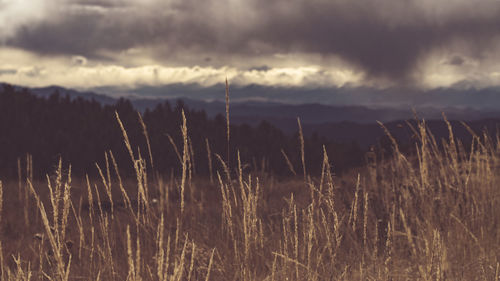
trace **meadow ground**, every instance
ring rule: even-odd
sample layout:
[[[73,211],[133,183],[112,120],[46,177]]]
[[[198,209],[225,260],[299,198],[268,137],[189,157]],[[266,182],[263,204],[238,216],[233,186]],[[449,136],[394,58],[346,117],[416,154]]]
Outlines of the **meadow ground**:
[[[213,170],[213,177],[204,179],[193,177],[188,147],[187,128],[183,122],[184,144],[180,151],[182,174],[172,178],[155,174],[152,159],[134,154],[124,130],[124,138],[132,159],[129,163],[115,163],[112,153],[107,153],[106,162],[97,167],[102,176],[96,179],[73,179],[69,168],[59,164],[46,181],[36,181],[30,176],[29,161],[20,161],[20,180],[1,183],[0,273],[3,280],[308,280],[498,280],[500,275],[500,141],[486,135],[474,136],[473,144],[467,148],[454,138],[450,128],[450,138],[439,144],[422,122],[414,130],[418,138],[415,156],[401,154],[395,142],[392,155],[382,160],[371,154],[364,168],[336,177],[325,151],[322,176],[310,177],[301,163],[290,163],[292,167],[300,167],[292,178],[277,180],[267,173],[248,174],[239,162],[228,168],[221,157],[213,156],[222,168]],[[122,179],[118,165],[135,165],[136,179]]]

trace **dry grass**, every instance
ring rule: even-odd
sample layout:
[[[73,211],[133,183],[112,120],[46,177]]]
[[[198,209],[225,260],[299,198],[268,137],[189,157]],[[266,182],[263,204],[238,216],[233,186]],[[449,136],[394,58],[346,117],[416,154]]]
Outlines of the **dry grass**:
[[[182,116],[183,151],[177,151],[183,173],[177,177],[147,176],[154,171],[153,152],[147,147],[148,162],[133,146],[122,123],[117,116],[136,174],[135,180],[123,180],[112,153],[106,151],[103,164],[95,164],[101,179],[71,179],[71,167],[64,167],[60,162],[45,182],[33,182],[30,156],[18,162],[19,182],[0,182],[0,270],[2,280],[328,280],[498,280],[500,268],[500,156],[499,138],[492,139],[487,135],[474,135],[472,147],[466,150],[460,140],[456,140],[450,127],[450,138],[439,145],[422,121],[413,131],[419,136],[415,157],[403,156],[394,140],[394,155],[389,159],[372,163],[364,169],[338,179],[334,175],[325,149],[320,178],[310,178],[306,173],[302,135],[301,151],[304,179],[292,178],[287,181],[276,182],[272,178],[262,179],[244,172],[238,152],[234,169],[217,154],[223,170],[215,171],[219,183],[190,178],[190,170],[194,169],[186,119]],[[285,153],[285,164],[296,174]],[[146,140],[146,125],[142,124]]]

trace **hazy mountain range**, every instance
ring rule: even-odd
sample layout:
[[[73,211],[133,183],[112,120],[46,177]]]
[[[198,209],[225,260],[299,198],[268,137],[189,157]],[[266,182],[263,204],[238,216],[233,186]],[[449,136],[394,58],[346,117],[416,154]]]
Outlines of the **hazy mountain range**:
[[[257,85],[251,85],[242,87],[230,87],[231,115],[234,122],[242,121],[256,123],[264,119],[278,122],[299,117],[303,122],[311,124],[348,121],[360,123],[373,123],[377,120],[384,122],[413,118],[414,109],[420,118],[431,119],[441,119],[441,113],[445,112],[449,119],[466,120],[466,121],[500,117],[500,88],[488,88],[477,90],[472,88],[464,89],[438,89],[427,91],[396,89],[379,90],[371,88],[331,88],[327,89],[285,88],[268,87]],[[81,97],[87,99],[94,99],[103,104],[113,104],[118,97],[125,97],[131,100],[135,107],[141,111],[155,106],[166,99],[172,101],[181,99],[191,108],[205,110],[210,117],[225,111],[224,95],[224,85],[218,85],[203,88],[195,84],[172,84],[161,87],[140,87],[133,90],[122,90],[115,88],[97,88],[90,91],[81,91],[55,86],[39,88],[29,88],[29,90],[39,96],[46,97],[57,91],[62,95],[68,94],[71,98]]]
[[[251,101],[272,102],[291,104],[321,104],[339,106],[362,106],[384,108],[397,108],[405,110],[413,107],[418,108],[432,108],[436,109],[449,108],[470,108],[479,110],[496,111],[500,108],[500,87],[476,88],[464,83],[463,86],[458,85],[448,88],[437,88],[429,90],[422,90],[411,88],[396,87],[384,89],[379,89],[371,87],[320,87],[316,88],[308,87],[276,87],[253,84],[244,86],[230,85],[230,95],[232,101],[241,102]],[[197,84],[182,84],[178,83],[155,87],[151,86],[139,86],[133,89],[122,89],[114,87],[104,87],[94,88],[93,91],[116,96],[129,96],[137,98],[183,98],[208,101],[224,99],[225,86],[221,84],[208,87],[203,87]]]
[[[230,112],[231,123],[245,123],[257,126],[261,121],[266,120],[281,129],[286,133],[293,133],[297,131],[297,117],[301,118],[305,133],[309,135],[316,132],[331,139],[342,141],[354,140],[363,145],[370,145],[384,134],[375,121],[381,121],[402,137],[410,137],[409,130],[399,130],[402,120],[414,119],[414,113],[409,105],[403,105],[405,97],[413,102],[412,106],[419,118],[432,119],[442,119],[442,111],[451,120],[472,122],[476,120],[495,119],[500,118],[500,90],[493,88],[474,92],[470,90],[438,90],[422,93],[419,97],[415,91],[404,96],[388,90],[375,93],[363,93],[362,88],[358,93],[351,89],[338,89],[340,92],[332,92],[328,99],[326,89],[320,91],[292,89],[288,93],[283,89],[253,85],[248,87],[232,88],[230,92],[231,101]],[[115,89],[98,89],[99,93],[107,92],[111,94],[98,94],[94,91],[81,91],[55,86],[39,88],[25,88],[41,97],[47,97],[57,91],[63,96],[68,94],[70,98],[94,99],[102,104],[114,104],[119,97],[127,97],[138,110],[142,111],[154,108],[157,104],[168,100],[173,107],[180,97],[189,108],[205,111],[210,118],[220,113],[225,115],[224,89],[222,85],[201,89],[194,85],[183,85],[177,84],[158,88],[146,87],[126,92],[119,92]],[[309,94],[315,102],[324,95],[323,103],[304,103],[292,103],[294,97],[299,97],[299,92],[303,95]],[[285,102],[276,102],[279,95],[286,97]],[[484,121],[479,121],[476,127],[481,128]],[[466,135],[465,129],[460,128],[462,135]],[[358,99],[360,105],[355,105]],[[468,107],[466,101],[471,101]],[[21,89],[26,87],[14,86]],[[442,126],[435,122],[435,126]],[[447,129],[443,128],[444,135]]]

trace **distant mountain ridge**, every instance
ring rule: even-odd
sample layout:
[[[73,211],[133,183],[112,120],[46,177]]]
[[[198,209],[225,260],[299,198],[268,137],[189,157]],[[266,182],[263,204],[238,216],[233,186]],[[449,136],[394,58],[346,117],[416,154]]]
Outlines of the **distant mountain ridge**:
[[[91,91],[84,91],[84,92],[59,86],[37,87],[33,88],[20,86],[16,85],[12,85],[16,90],[27,89],[32,93],[40,97],[47,98],[51,95],[57,92],[62,96],[68,95],[72,99],[78,98],[82,98],[86,100],[91,100],[93,99],[98,102],[104,105],[116,103],[116,99],[102,94],[98,94]],[[0,86],[9,85],[6,83],[0,83]]]
[[[339,106],[316,103],[296,104],[289,104],[271,101],[243,101],[239,92],[240,98],[234,98],[230,108],[231,121],[235,123],[247,123],[251,125],[255,125],[265,120],[288,132],[296,129],[296,118],[300,117],[304,124],[320,125],[328,123],[351,122],[366,124],[372,124],[378,121],[385,122],[412,119],[413,113],[410,107],[405,108],[385,107],[372,107],[357,105],[349,105]],[[500,110],[484,110],[449,106],[444,108],[420,107],[417,112],[419,118],[432,119],[441,119],[443,110],[449,119],[468,121],[478,120],[488,118],[500,118]],[[57,86],[53,86],[37,88],[30,88],[14,86],[19,89],[25,88],[38,96],[46,98],[56,91],[63,96],[67,95],[72,99],[77,98],[92,99],[102,104],[114,104],[118,98],[89,91],[80,91]],[[189,98],[194,95],[190,95],[182,100],[186,106],[193,109],[205,111],[209,117],[225,113],[225,103],[221,101],[207,101]],[[138,95],[127,97],[138,111],[143,111],[153,108],[167,99],[173,105],[179,98],[160,98],[160,89],[156,89],[156,98],[142,98]],[[264,89],[260,86],[255,85],[246,87],[245,89],[259,91]],[[182,93],[182,86],[171,86]],[[224,98],[223,88],[219,93],[220,99]],[[194,86],[186,87],[191,91],[195,91]],[[500,95],[496,98],[500,100]]]
[[[251,84],[249,85],[230,85],[230,92],[231,100],[241,102],[252,101],[275,102],[287,104],[321,104],[335,106],[363,106],[371,108],[395,108],[404,110],[414,108],[419,110],[427,108],[439,109],[446,108],[469,108],[484,111],[497,111],[500,107],[500,87],[477,88],[470,86],[456,86],[447,88],[419,89],[407,87],[395,87],[382,89],[371,87],[354,87],[350,86],[334,87],[282,87]],[[196,84],[184,84],[179,83],[157,86],[138,86],[132,89],[123,89],[115,87],[103,87],[93,88],[98,92],[112,94],[129,95],[138,97],[163,98],[186,98],[196,100],[212,101],[216,100],[223,101],[225,85],[219,84],[206,87]]]
[[[385,133],[375,121],[382,121],[393,135],[398,139],[407,141],[411,139],[413,134],[405,124],[407,119],[414,123],[414,116],[411,110],[388,108],[371,108],[363,106],[335,106],[319,104],[286,104],[274,102],[242,101],[231,103],[230,112],[231,124],[247,124],[255,127],[259,126],[265,121],[275,126],[288,135],[297,133],[297,117],[301,118],[302,126],[306,137],[316,135],[331,140],[345,143],[354,142],[365,148],[378,142],[383,138]],[[456,136],[465,139],[471,136],[467,130],[459,121],[465,121],[475,132],[480,132],[485,129],[494,134],[500,123],[500,111],[483,111],[475,109],[450,107],[444,110],[447,117],[452,123]],[[92,92],[83,92],[56,86],[40,88],[29,88],[14,86],[17,90],[25,89],[37,96],[47,98],[56,91],[62,96],[68,95],[72,99],[81,98],[87,100],[94,100],[102,104],[109,105],[115,104],[119,99]],[[417,115],[419,119],[424,118],[430,129],[438,139],[447,137],[448,130],[443,121],[441,110],[430,108],[418,110]],[[195,110],[203,110],[209,118],[219,114],[225,114],[225,103],[221,101],[204,101],[184,98],[183,103],[189,108]],[[130,100],[135,109],[142,111],[153,108],[168,99],[148,99],[132,97]],[[169,99],[171,106],[175,106],[177,99]],[[0,87],[7,84],[0,83]]]

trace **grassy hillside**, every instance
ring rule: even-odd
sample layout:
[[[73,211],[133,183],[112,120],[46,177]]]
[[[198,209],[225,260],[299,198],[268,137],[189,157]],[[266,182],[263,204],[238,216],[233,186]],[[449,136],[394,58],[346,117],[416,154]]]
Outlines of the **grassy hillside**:
[[[351,280],[497,280],[500,272],[499,254],[500,238],[499,141],[490,137],[473,135],[473,145],[468,149],[449,131],[449,138],[439,146],[423,122],[412,128],[418,137],[415,155],[403,155],[394,141],[390,156],[367,152],[365,167],[336,178],[326,148],[320,161],[321,173],[316,177],[310,177],[302,148],[299,160],[288,165],[296,176],[278,181],[267,171],[248,171],[236,153],[231,163],[223,156],[208,154],[210,162],[196,164],[188,146],[191,130],[183,118],[179,131],[184,140],[178,148],[179,170],[178,174],[168,175],[155,173],[155,152],[148,149],[149,145],[140,149],[130,144],[128,135],[117,114],[117,119],[130,160],[117,163],[111,151],[96,166],[100,180],[72,177],[71,166],[58,163],[45,181],[34,180],[30,156],[19,162],[19,180],[1,183],[0,273],[3,280]],[[193,176],[194,166],[207,165],[212,177],[200,179]],[[136,174],[136,179],[125,179],[120,172],[123,166],[132,167]]]

